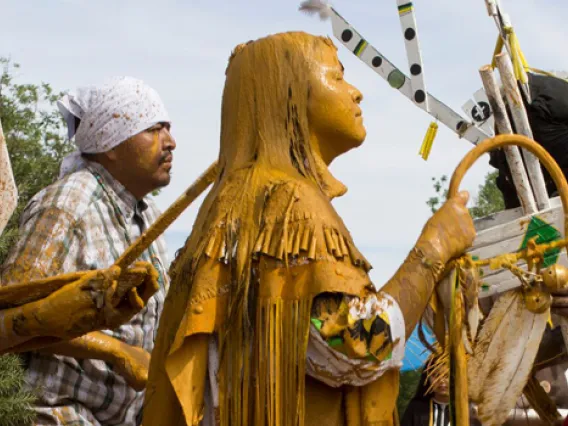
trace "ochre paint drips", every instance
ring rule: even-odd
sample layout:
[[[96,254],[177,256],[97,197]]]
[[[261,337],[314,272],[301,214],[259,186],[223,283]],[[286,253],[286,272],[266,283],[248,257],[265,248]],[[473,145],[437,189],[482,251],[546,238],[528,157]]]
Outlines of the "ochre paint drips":
[[[292,426],[322,423],[353,426],[377,424],[392,425],[396,420],[394,409],[398,388],[398,370],[387,371],[378,382],[348,391],[349,418],[343,409],[331,412],[324,407],[328,401],[342,401],[344,389],[333,389],[304,378],[311,300],[321,292],[339,292],[361,297],[371,291],[368,273],[370,266],[356,248],[343,222],[332,207],[329,199],[345,193],[346,187],[333,177],[327,167],[335,157],[361,144],[365,136],[359,105],[363,96],[343,79],[343,70],[331,40],[302,33],[284,33],[237,46],[230,59],[223,98],[218,178],[200,209],[191,236],[171,267],[171,284],[152,357],[145,404],[144,425],[198,425],[203,414],[209,336],[216,336],[221,350],[217,420],[223,426]],[[406,330],[412,330],[426,305],[445,261],[461,253],[473,240],[474,230],[463,199],[452,200],[430,221],[415,250],[385,288],[398,301],[407,319]]]

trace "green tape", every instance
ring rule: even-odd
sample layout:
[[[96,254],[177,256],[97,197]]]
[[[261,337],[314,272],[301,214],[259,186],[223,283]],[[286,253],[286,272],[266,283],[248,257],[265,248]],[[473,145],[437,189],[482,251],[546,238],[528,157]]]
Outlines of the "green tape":
[[[536,237],[536,243],[539,244],[548,243],[559,240],[563,237],[556,228],[540,218],[536,216],[533,216],[527,228],[523,241],[519,250],[523,250],[527,248],[528,241]],[[560,253],[560,249],[547,250],[544,254],[544,259],[543,266],[547,267],[556,263]]]
[[[324,322],[316,318],[311,318],[311,323],[315,326],[318,331],[321,330],[323,323]]]
[[[343,338],[336,336],[335,337],[331,337],[331,338],[327,340],[328,345],[333,348],[334,347],[340,346],[344,344]]]

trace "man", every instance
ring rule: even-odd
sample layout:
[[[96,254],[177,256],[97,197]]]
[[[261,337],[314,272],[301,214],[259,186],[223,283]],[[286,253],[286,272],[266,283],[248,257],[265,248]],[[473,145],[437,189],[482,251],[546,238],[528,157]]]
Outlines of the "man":
[[[13,250],[2,271],[2,285],[22,282],[68,272],[109,268],[122,253],[158,217],[158,211],[147,194],[170,183],[173,151],[177,145],[170,133],[170,120],[161,99],[156,92],[141,81],[126,77],[113,79],[99,88],[80,88],[76,96],[65,96],[59,103],[59,108],[67,121],[70,138],[74,136],[78,151],[63,161],[60,179],[36,195],[26,207],[21,220],[21,239]],[[112,330],[93,332],[67,342],[55,344],[27,356],[27,378],[30,386],[38,390],[37,425],[134,425],[139,424],[149,360],[165,295],[169,284],[165,269],[167,265],[165,243],[160,237],[140,258],[153,264],[158,273],[159,290],[148,301],[145,307],[128,322]]]
[[[415,395],[408,405],[405,411],[400,426],[446,426],[451,425],[449,404],[450,400],[449,393],[449,371],[447,354],[441,354],[438,352],[430,355],[423,370]],[[480,426],[480,422],[476,418],[474,409],[470,406],[470,420],[469,424],[472,426]]]
[[[433,376],[429,377],[426,366],[421,376],[419,386],[414,397],[407,407],[400,426],[446,426],[450,424],[449,409],[448,405],[449,401],[448,386],[448,382],[447,377],[439,376]]]

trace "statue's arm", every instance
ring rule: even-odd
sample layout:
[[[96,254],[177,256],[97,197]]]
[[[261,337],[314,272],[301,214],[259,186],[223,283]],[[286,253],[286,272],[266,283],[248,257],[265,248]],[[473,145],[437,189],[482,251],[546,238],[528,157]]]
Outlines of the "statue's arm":
[[[89,333],[77,338],[52,345],[39,350],[38,353],[48,354],[61,355],[79,359],[95,359],[102,360],[111,364],[117,373],[125,378],[128,384],[139,392],[145,388],[148,377],[148,371],[150,358],[150,354],[142,348],[129,345],[100,331]]]
[[[446,262],[427,241],[419,241],[394,275],[380,291],[392,297],[396,301],[402,312],[405,324],[405,335],[409,337],[417,325],[425,310],[435,287],[441,276]]]
[[[415,246],[395,274],[379,292],[373,292],[361,298],[344,295],[321,294],[314,301],[312,315],[312,332],[310,336],[309,369],[321,360],[321,371],[335,367],[334,380],[318,375],[315,368],[311,373],[317,378],[334,386],[345,384],[363,385],[375,380],[389,368],[399,368],[404,352],[404,341],[413,331],[421,317],[448,261],[464,252],[471,244],[475,235],[472,221],[465,207],[465,199],[456,198],[447,203],[427,223]],[[332,365],[325,360],[334,359],[343,360]],[[333,355],[330,351],[340,352],[342,356]],[[377,367],[369,367],[368,362],[374,363]],[[344,381],[338,382],[337,377]]]
[[[475,231],[473,222],[465,205],[467,201],[467,194],[461,194],[444,204],[426,224],[415,246],[405,261],[392,278],[381,290],[394,298],[400,307],[405,319],[406,334],[410,335],[418,323],[429,301],[436,284],[440,279],[446,263],[452,259],[463,254],[471,245],[475,237]]]
[[[62,341],[76,338],[93,331],[116,328],[125,323],[145,306],[148,300],[158,290],[157,271],[148,262],[137,262],[120,276],[119,268],[113,267],[106,270],[84,272],[75,280],[66,284],[46,297],[8,309],[0,310],[0,353],[30,351]],[[119,296],[118,303],[112,301]],[[44,284],[49,285],[50,278]],[[57,276],[52,278],[57,282]]]
[[[98,331],[94,331],[68,341],[54,337],[37,337],[23,340],[17,336],[13,336],[9,341],[12,347],[7,350],[5,337],[0,334],[0,353],[12,352],[17,353],[34,350],[39,353],[66,356],[78,359],[95,359],[104,361],[112,365],[116,372],[123,377],[135,390],[140,391],[144,389],[147,381],[150,356],[148,352],[141,348],[128,345],[121,341]],[[17,344],[18,340],[22,343]]]
[[[82,278],[61,288],[46,298],[17,307],[0,311],[0,353],[36,351],[40,353],[68,356],[78,359],[97,359],[110,363],[118,374],[122,375],[135,390],[142,390],[146,384],[150,356],[144,349],[128,345],[121,341],[96,330],[114,328],[126,322],[142,308],[158,287],[155,274],[144,275],[142,264],[132,269],[137,269],[146,281],[138,286],[140,304],[133,304],[128,296],[115,307],[111,306],[109,302],[112,296],[109,292],[110,286],[102,286],[108,289],[102,294],[103,306],[97,306],[97,299],[91,287],[93,281],[100,283],[101,271],[91,271]],[[150,265],[145,265],[150,271],[155,272]]]
[[[383,365],[377,372],[385,368],[397,368],[403,360],[405,342],[417,324],[431,296],[444,265],[441,261],[427,256],[422,244],[417,244],[392,278],[380,291],[370,290],[367,295],[360,297],[351,296],[340,293],[322,293],[315,298],[312,307],[312,324],[330,349],[341,353],[351,360],[364,360]],[[330,350],[322,346],[324,352]],[[339,376],[346,376],[345,372]],[[352,367],[357,368],[355,363]]]

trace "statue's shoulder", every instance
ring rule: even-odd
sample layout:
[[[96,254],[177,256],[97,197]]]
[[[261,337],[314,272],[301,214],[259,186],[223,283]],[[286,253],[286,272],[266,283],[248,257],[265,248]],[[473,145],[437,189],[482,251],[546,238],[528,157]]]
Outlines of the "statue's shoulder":
[[[263,254],[271,256],[277,259],[283,259],[287,256],[306,258],[312,260],[349,260],[355,265],[363,268],[367,271],[371,269],[370,264],[357,249],[350,233],[329,199],[325,194],[316,184],[306,180],[290,180],[273,185],[267,189],[265,197],[265,206],[261,219],[261,227],[255,246],[255,254]]]
[[[217,263],[221,269],[227,269],[236,255],[242,262],[243,256],[238,256],[239,250],[245,250],[247,254],[257,259],[261,256],[267,256],[278,261],[293,259],[302,259],[310,261],[347,262],[367,272],[371,269],[370,264],[359,251],[343,221],[332,205],[331,201],[317,185],[308,180],[278,177],[255,188],[254,198],[255,207],[250,209],[252,216],[231,218],[232,209],[225,206],[224,210],[219,208],[224,202],[211,203],[207,211],[210,217],[205,226],[198,220],[194,226],[193,234],[189,237],[185,245],[178,253],[170,269],[173,287],[177,278],[194,276],[195,271],[210,267],[209,259]],[[242,222],[254,221],[255,226],[248,225],[244,232]],[[232,204],[226,203],[230,208],[235,203],[234,191],[231,197]]]

